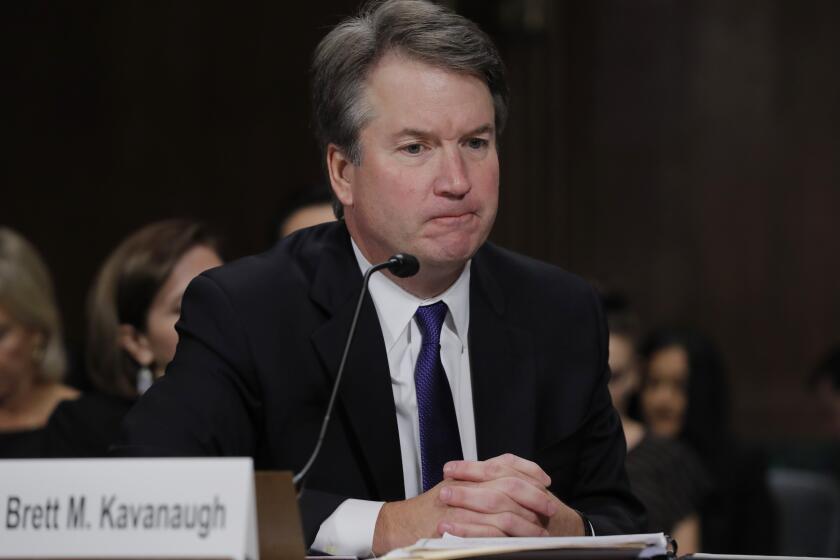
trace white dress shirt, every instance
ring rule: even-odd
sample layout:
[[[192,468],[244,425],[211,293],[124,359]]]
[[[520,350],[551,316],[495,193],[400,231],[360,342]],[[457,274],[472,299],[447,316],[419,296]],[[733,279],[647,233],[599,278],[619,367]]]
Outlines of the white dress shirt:
[[[369,287],[381,327],[387,353],[399,435],[406,499],[422,493],[422,483],[419,438],[419,423],[414,378],[415,365],[420,349],[422,337],[414,316],[418,307],[442,301],[447,304],[448,310],[441,333],[441,360],[451,388],[464,458],[475,461],[477,457],[468,342],[470,265],[468,261],[460,277],[442,294],[426,301],[405,291],[384,274],[378,273],[371,277]],[[348,498],[322,523],[312,547],[328,553],[364,557],[370,556],[376,520],[383,503]],[[353,249],[362,274],[371,266],[353,241]]]

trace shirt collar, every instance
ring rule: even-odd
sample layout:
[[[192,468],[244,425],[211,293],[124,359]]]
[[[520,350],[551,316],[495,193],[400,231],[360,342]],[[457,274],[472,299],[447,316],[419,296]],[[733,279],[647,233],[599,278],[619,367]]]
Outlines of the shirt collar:
[[[404,290],[384,274],[374,274],[369,280],[369,289],[380,319],[386,350],[390,349],[409,324],[419,306],[429,305],[442,300],[447,306],[449,311],[446,322],[458,337],[462,344],[466,347],[468,343],[469,313],[469,292],[471,259],[466,264],[458,279],[442,294],[428,299],[422,299]],[[363,274],[372,266],[363,255],[354,240],[351,239],[353,250],[360,269]]]

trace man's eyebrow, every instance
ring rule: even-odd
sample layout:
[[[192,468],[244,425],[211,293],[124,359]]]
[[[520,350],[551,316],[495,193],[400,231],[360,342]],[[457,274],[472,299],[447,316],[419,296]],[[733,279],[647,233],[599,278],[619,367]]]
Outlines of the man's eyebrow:
[[[484,134],[492,134],[494,130],[494,126],[490,124],[485,124],[469,132],[464,135],[466,137],[478,136]]]
[[[398,132],[393,135],[394,138],[411,137],[422,138],[427,138],[432,136],[431,132],[427,130],[416,129],[410,128],[404,128]]]
[[[394,134],[394,138],[408,137],[425,138],[433,137],[432,131],[410,128],[405,128]],[[462,137],[469,137],[478,136],[484,134],[492,134],[494,130],[494,126],[490,124],[484,124],[462,135]]]

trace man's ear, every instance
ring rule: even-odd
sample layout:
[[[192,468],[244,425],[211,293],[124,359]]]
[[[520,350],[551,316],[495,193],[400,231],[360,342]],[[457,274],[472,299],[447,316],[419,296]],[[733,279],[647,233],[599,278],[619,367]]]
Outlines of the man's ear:
[[[329,144],[326,151],[327,167],[332,188],[336,197],[344,207],[353,205],[353,192],[354,176],[356,167],[352,162],[340,148],[333,144]]]
[[[121,347],[142,367],[149,367],[153,364],[154,356],[147,337],[133,326],[128,324],[120,324],[118,332],[118,341]]]

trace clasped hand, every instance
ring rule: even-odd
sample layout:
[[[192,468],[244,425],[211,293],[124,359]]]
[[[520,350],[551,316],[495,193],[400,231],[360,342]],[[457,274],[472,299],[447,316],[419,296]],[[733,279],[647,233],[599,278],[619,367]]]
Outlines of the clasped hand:
[[[577,513],[548,491],[552,479],[535,463],[511,454],[505,454],[486,461],[451,461],[444,466],[444,480],[423,494],[404,501],[386,503],[380,511],[374,534],[373,551],[377,556],[395,548],[413,544],[417,539],[439,536],[446,533],[464,537],[583,535],[582,519]]]

